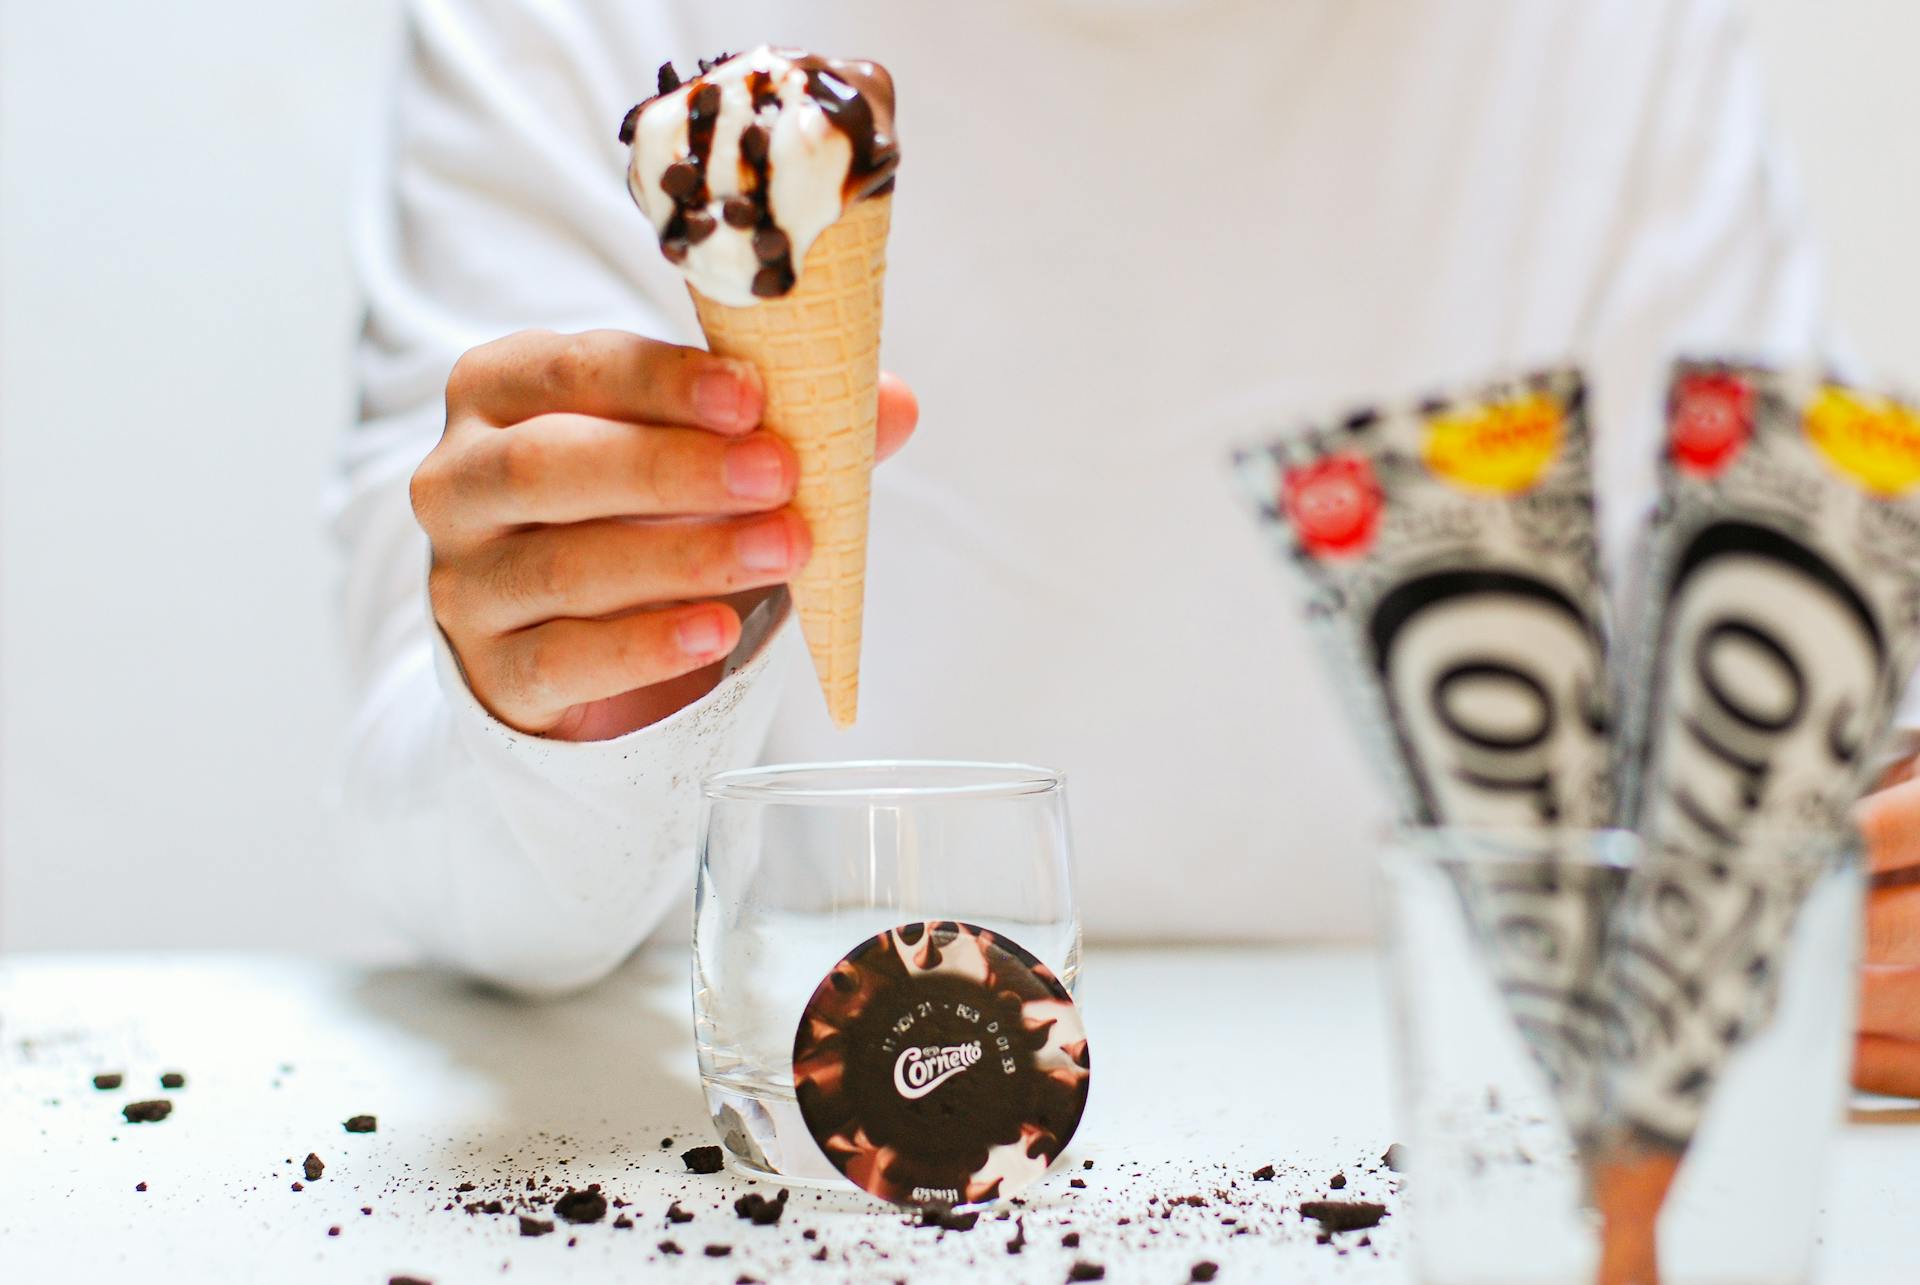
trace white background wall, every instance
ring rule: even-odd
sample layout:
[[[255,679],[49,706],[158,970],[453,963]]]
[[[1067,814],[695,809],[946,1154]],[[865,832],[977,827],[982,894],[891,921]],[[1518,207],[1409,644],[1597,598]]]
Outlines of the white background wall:
[[[326,590],[331,571],[317,500],[339,427],[353,412],[345,366],[356,318],[341,236],[352,163],[383,77],[395,0],[0,2],[0,947],[218,945],[367,953],[383,943],[329,876],[322,800],[343,717]],[[1756,0],[1755,23],[1783,136],[1800,172],[1813,224],[1829,256],[1835,314],[1863,355],[1920,389],[1920,140],[1920,82],[1911,75],[1911,51],[1920,45],[1920,5],[1908,0]]]

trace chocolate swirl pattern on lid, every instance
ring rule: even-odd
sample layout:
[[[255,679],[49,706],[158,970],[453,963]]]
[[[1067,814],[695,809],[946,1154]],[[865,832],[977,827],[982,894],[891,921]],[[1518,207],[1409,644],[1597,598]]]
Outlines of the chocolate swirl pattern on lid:
[[[906,1205],[952,1206],[1004,1199],[1044,1174],[1071,1140],[1086,1106],[1091,1071],[1087,1040],[1073,1000],[1050,970],[1017,944],[987,929],[956,921],[921,921],[883,932],[856,947],[819,984],[799,1022],[793,1052],[795,1091],[803,1117],[826,1157],[855,1184],[883,1199]]]

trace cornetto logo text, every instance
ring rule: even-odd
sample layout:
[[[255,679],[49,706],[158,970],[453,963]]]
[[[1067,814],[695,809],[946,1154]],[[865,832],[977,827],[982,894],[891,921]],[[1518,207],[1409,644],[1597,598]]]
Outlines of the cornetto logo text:
[[[1597,627],[1565,592],[1523,573],[1489,570],[1445,570],[1409,579],[1381,598],[1368,625],[1374,660],[1423,822],[1489,827],[1598,824],[1605,819],[1608,754],[1605,661]]]
[[[896,1091],[904,1098],[912,1100],[924,1097],[945,1082],[976,1064],[982,1056],[981,1043],[976,1039],[962,1045],[913,1047],[905,1050],[896,1059],[893,1076]]]
[[[1661,783],[1645,820],[1664,846],[1696,850],[1728,845],[1760,814],[1823,825],[1846,806],[1852,772],[1863,762],[1864,738],[1890,697],[1883,684],[1887,648],[1877,617],[1851,581],[1821,555],[1776,530],[1725,520],[1698,533],[1679,554],[1669,598],[1662,653],[1667,658],[1653,708],[1661,712],[1651,740],[1648,778]]]

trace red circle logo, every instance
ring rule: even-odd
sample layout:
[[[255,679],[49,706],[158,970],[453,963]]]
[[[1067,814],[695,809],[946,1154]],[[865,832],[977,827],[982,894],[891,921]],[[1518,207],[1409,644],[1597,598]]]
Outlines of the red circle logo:
[[[1384,500],[1370,464],[1364,456],[1349,453],[1331,455],[1310,465],[1288,470],[1283,483],[1284,509],[1304,548],[1314,556],[1350,556],[1363,552],[1371,542]]]
[[[1672,461],[1683,471],[1698,476],[1712,476],[1724,469],[1746,444],[1753,431],[1753,390],[1745,380],[1730,374],[1704,373],[1687,375],[1677,382],[1670,406],[1670,449]]]

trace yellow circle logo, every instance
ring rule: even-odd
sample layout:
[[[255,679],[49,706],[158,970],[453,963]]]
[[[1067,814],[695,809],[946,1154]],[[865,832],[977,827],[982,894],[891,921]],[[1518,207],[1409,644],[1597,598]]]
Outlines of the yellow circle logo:
[[[1827,384],[1807,405],[1804,415],[1805,432],[1817,450],[1837,470],[1877,496],[1890,497],[1904,494],[1920,482],[1920,412],[1891,399]]]
[[[1540,392],[1446,412],[1429,417],[1422,458],[1434,474],[1462,488],[1504,495],[1522,492],[1536,484],[1559,454],[1565,419],[1560,401]]]

